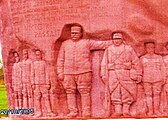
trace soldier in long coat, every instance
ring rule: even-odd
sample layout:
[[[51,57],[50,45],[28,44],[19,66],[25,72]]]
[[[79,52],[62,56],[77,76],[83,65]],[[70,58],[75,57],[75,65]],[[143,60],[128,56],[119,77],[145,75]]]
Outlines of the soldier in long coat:
[[[112,37],[113,45],[109,46],[105,51],[101,65],[101,73],[102,79],[107,86],[108,84],[110,96],[112,105],[114,105],[114,111],[113,115],[116,116],[130,116],[130,107],[133,102],[136,101],[136,91],[137,89],[136,82],[140,82],[141,78],[141,72],[138,72],[136,69],[139,64],[139,59],[137,55],[131,46],[125,44],[123,38],[123,33],[119,31],[117,31],[112,33]]]

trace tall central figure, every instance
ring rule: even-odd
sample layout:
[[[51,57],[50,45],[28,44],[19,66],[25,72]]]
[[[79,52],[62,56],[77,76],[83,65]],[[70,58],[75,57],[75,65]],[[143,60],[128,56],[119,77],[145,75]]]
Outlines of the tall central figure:
[[[91,50],[96,49],[103,49],[113,43],[110,41],[98,41],[86,39],[82,39],[83,35],[83,27],[79,24],[74,23],[76,24],[72,24],[71,29],[71,38],[63,42],[61,47],[59,53],[57,61],[57,66],[58,78],[59,80],[63,80],[63,85],[66,91],[69,113],[66,117],[74,117],[78,115],[78,112],[76,100],[76,94],[77,90],[78,90],[81,96],[81,100],[82,114],[83,117],[90,117],[91,115],[91,97],[90,95],[92,78],[91,61],[90,56],[91,58]]]

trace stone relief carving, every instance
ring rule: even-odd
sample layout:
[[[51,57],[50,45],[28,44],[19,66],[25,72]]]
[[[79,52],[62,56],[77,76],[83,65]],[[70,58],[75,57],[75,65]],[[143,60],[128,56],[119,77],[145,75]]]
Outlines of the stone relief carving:
[[[160,116],[164,114],[164,113],[161,112],[160,108],[161,98],[161,94],[163,86],[164,85],[166,81],[165,70],[164,64],[162,56],[155,54],[155,42],[151,40],[151,41],[146,42],[144,43],[145,49],[147,53],[141,57],[142,70],[143,76],[143,81],[142,79],[145,94],[146,96],[146,102],[148,110],[147,115],[151,116],[153,115]]]
[[[33,73],[32,78],[33,76],[32,81],[32,88],[34,92],[34,105],[35,113],[35,117],[48,116],[56,116],[54,115],[56,114],[52,113],[50,100],[49,91],[51,87],[51,83],[49,77],[48,79],[48,74],[46,70],[46,66],[47,67],[45,62],[42,58],[42,54],[40,50],[38,49],[36,50],[35,51],[36,59],[33,63],[32,68],[32,75]],[[46,113],[44,114],[42,107],[42,105],[44,105],[44,109],[46,109]],[[42,102],[42,98],[44,98],[44,103]]]
[[[136,91],[137,89],[135,84],[141,82],[141,77],[142,79],[141,73],[136,72],[136,67],[139,63],[139,61],[138,57],[132,47],[128,45],[125,45],[123,40],[122,33],[123,32],[114,32],[113,31],[112,36],[113,45],[109,46],[105,51],[101,65],[101,73],[102,79],[104,83],[109,90],[106,90],[107,93],[109,98],[107,107],[110,106],[110,102],[114,107],[114,111],[113,116],[131,116],[130,111],[130,107],[133,102],[136,101]],[[110,108],[106,110],[110,110]]]
[[[32,69],[33,67],[32,62],[33,61],[29,59],[29,54],[28,49],[23,49],[22,54],[22,60],[20,64],[21,66],[21,76],[23,88],[22,90],[23,98],[23,108],[33,108],[33,104],[34,106],[33,101],[34,101],[33,99],[33,95],[32,84],[33,86],[32,82],[33,84],[32,73],[33,75],[32,71],[33,73]]]
[[[83,26],[77,23],[71,23],[69,27],[70,37],[67,37],[67,40],[63,41],[60,47],[57,59],[57,70],[58,78],[66,93],[68,113],[63,115],[62,113],[54,113],[52,109],[50,89],[51,89],[51,83],[45,60],[42,57],[42,51],[38,49],[35,50],[33,58],[29,56],[30,49],[22,49],[22,57],[21,61],[18,53],[12,49],[9,54],[8,61],[12,68],[11,83],[12,96],[14,99],[11,104],[15,109],[28,108],[33,108],[36,113],[29,115],[29,118],[45,117],[66,118],[73,118],[80,117],[89,118],[95,116],[92,112],[92,83],[92,70],[91,65],[93,64],[90,59],[93,50],[99,51],[104,50],[101,63],[99,67],[101,71],[100,75],[104,84],[103,115],[105,117],[134,117],[139,115],[142,116],[163,116],[167,115],[166,111],[163,107],[163,96],[162,92],[166,91],[166,68],[167,62],[166,55],[163,59],[161,55],[155,54],[155,42],[148,42],[144,43],[144,47],[147,53],[139,58],[131,45],[128,45],[124,37],[124,31],[114,31],[111,35],[111,39],[103,41],[97,40],[92,40],[87,38],[83,38],[84,32]],[[138,108],[144,106],[144,110],[137,110]],[[140,99],[138,95],[143,96]]]
[[[90,54],[90,50],[97,49],[103,49],[112,43],[110,42],[112,41],[107,42],[103,41],[97,41],[86,39],[82,39],[83,35],[83,27],[79,24],[72,24],[71,29],[71,39],[65,40],[67,41],[63,42],[59,52],[57,66],[58,79],[63,81],[63,85],[65,90],[66,90],[69,113],[66,117],[75,117],[78,115],[78,111],[76,102],[76,95],[77,89],[81,96],[81,102],[82,116],[85,117],[91,117],[91,94],[90,96],[92,78],[91,69]]]
[[[18,118],[41,118],[45,117],[50,118],[75,118],[82,117],[87,118],[94,117],[108,118],[115,117],[151,117],[168,116],[167,89],[167,56],[168,50],[163,47],[167,39],[167,14],[166,9],[167,1],[163,0],[157,1],[137,0],[139,1],[131,0],[103,0],[88,0],[82,1],[78,0],[50,0],[1,0],[0,8],[1,14],[0,25],[2,29],[0,34],[2,39],[2,49],[5,77],[5,81],[7,90],[8,104],[9,109],[26,108],[34,108],[34,114],[28,115],[18,116]],[[148,53],[144,54],[147,50],[143,43],[144,39],[155,38],[155,53],[153,57],[147,57]],[[40,61],[36,60],[36,52],[32,52],[35,47],[45,54]],[[73,26],[66,23],[78,22],[84,26],[87,30],[82,32],[82,26]],[[35,76],[45,76],[41,73],[46,73],[45,79],[34,80]],[[107,57],[112,60],[116,58],[115,65],[110,62],[114,61],[106,61]],[[111,33],[117,30],[123,31],[114,35],[114,39]],[[69,27],[63,31],[67,34],[60,31],[65,24]],[[23,50],[24,43],[29,46],[27,50]],[[36,84],[37,81],[44,82],[44,86]],[[125,40],[121,42],[114,42],[118,38]],[[131,39],[125,37],[123,33],[127,33]],[[46,66],[47,70],[37,70]],[[17,75],[21,77],[20,85],[18,87],[19,79]],[[19,75],[19,67],[20,65],[21,75]],[[18,54],[19,53],[20,61],[18,63]],[[59,34],[61,41],[58,40]],[[53,49],[54,44],[57,48]],[[15,49],[18,53],[14,53]],[[24,54],[20,54],[22,50]],[[106,51],[112,51],[109,53]],[[105,71],[103,76],[103,70]]]
[[[5,70],[6,74],[5,75],[8,80],[6,83],[6,89],[8,89],[7,94],[9,94],[9,96],[7,96],[9,107],[11,110],[14,106],[13,105],[13,99],[12,101],[13,97],[13,93],[12,82],[12,73],[13,65],[15,62],[14,54],[14,50],[12,48],[9,52],[9,54],[7,60],[8,69]]]
[[[13,66],[12,75],[12,84],[14,99],[14,108],[17,109],[21,109],[23,104],[22,105],[23,101],[23,97],[22,92],[23,87],[22,84],[21,72],[20,57],[19,55],[16,51],[13,53],[15,58],[15,62]]]

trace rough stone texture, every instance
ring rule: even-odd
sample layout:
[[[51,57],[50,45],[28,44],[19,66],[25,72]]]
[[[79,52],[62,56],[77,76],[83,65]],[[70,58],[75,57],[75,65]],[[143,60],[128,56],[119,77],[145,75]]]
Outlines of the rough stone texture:
[[[33,61],[36,59],[34,49],[40,49],[43,54],[43,58],[46,62],[47,68],[47,73],[49,73],[49,78],[51,82],[50,95],[51,107],[54,114],[58,113],[59,116],[65,116],[68,112],[65,90],[57,77],[56,63],[61,43],[65,40],[69,38],[70,32],[65,29],[61,32],[64,25],[75,22],[80,23],[84,28],[86,32],[83,38],[89,38],[103,40],[108,40],[112,31],[121,30],[125,32],[125,39],[128,44],[132,45],[139,57],[144,54],[143,41],[149,38],[155,39],[157,44],[156,48],[156,52],[162,55],[168,54],[164,46],[164,45],[168,38],[167,34],[168,28],[167,26],[168,16],[167,0],[103,0],[1,0],[0,3],[1,8],[0,11],[1,18],[0,25],[2,52],[5,76],[5,81],[7,89],[7,93],[9,106],[10,109],[14,107],[12,101],[10,100],[13,96],[11,95],[12,89],[11,90],[12,78],[12,67],[14,63],[14,56],[10,55],[13,51],[17,51],[21,57],[22,61],[22,50],[25,48],[29,50],[29,58]],[[93,71],[91,97],[92,103],[92,116],[95,117],[100,116],[105,118],[103,105],[105,96],[104,89],[104,85],[101,80],[100,75],[100,65],[104,51],[96,50],[91,52],[92,60],[92,69]],[[139,101],[132,106],[136,107],[131,108],[132,114],[136,115],[139,108],[144,104],[145,105],[143,97],[136,100]],[[139,92],[136,94],[144,96],[144,92],[141,84],[139,84],[137,88]],[[146,107],[139,112],[142,112],[141,116],[145,117]],[[167,103],[163,102],[162,109],[165,109]],[[78,100],[80,100],[80,96],[78,94]],[[80,105],[78,105],[80,113]]]

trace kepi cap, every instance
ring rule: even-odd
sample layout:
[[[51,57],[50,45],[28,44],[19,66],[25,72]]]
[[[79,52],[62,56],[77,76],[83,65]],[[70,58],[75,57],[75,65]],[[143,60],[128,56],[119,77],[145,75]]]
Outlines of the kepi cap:
[[[123,38],[122,34],[120,33],[116,33],[114,34],[113,35],[113,39],[119,39]]]
[[[77,26],[72,26],[71,28],[71,32],[79,32],[80,31],[81,33],[81,27]]]

